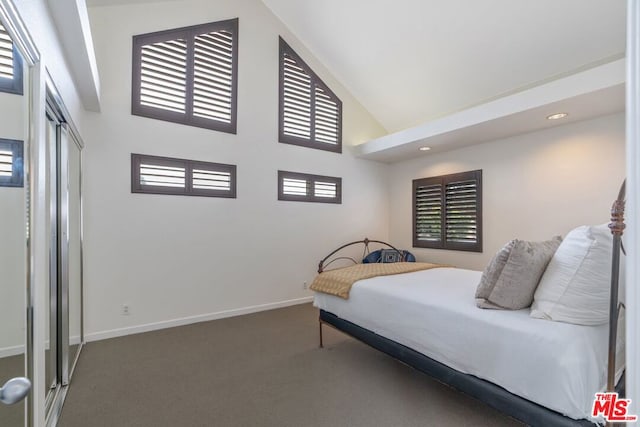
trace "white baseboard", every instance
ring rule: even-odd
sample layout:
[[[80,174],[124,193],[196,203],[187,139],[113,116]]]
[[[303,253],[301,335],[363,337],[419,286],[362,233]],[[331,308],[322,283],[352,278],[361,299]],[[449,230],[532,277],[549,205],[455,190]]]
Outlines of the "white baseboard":
[[[15,346],[0,348],[0,359],[3,358],[23,354],[25,350],[24,344],[23,345]],[[70,339],[70,345],[76,345],[80,343],[80,336],[71,336]],[[45,349],[48,350],[49,348],[49,341],[45,341]]]
[[[19,346],[14,346],[2,348],[0,348],[0,358],[2,358],[19,355],[24,353],[25,348],[24,345],[17,345]]]
[[[140,325],[86,334],[85,339],[86,342],[96,341],[123,336],[179,326],[231,317],[263,311],[308,303],[313,301],[313,296],[310,296],[301,298],[277,302],[246,307],[199,315]]]

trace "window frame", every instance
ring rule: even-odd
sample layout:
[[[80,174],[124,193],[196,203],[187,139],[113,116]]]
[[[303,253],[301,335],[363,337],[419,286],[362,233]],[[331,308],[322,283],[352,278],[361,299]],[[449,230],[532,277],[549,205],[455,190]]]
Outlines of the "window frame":
[[[184,159],[150,155],[134,153],[131,153],[131,193],[170,195],[195,196],[226,198],[237,198],[237,166],[235,165]],[[140,173],[140,166],[145,160],[155,165],[175,167],[184,167],[185,173],[185,184],[184,188],[174,187],[165,187],[159,186],[155,187],[145,186],[141,184]],[[222,172],[226,172],[230,174],[230,191],[217,190],[193,189],[193,172],[194,168],[207,169]]]
[[[279,142],[294,145],[338,153],[342,154],[342,127],[343,115],[342,102],[337,96],[287,43],[280,35],[279,40],[279,117],[278,122]],[[311,82],[310,121],[310,139],[284,134],[284,75],[285,73],[284,60],[285,53],[293,57],[296,62],[309,76]],[[313,90],[317,84],[337,105],[338,110],[337,127],[337,144],[333,145],[325,142],[316,141],[314,136],[315,130],[315,90]]]
[[[322,203],[335,204],[342,204],[342,178],[296,172],[278,170],[278,200],[285,201]],[[287,194],[284,193],[284,179],[298,179],[307,181],[307,190],[308,194],[303,196]],[[317,181],[335,183],[336,185],[336,197],[332,198],[320,197],[314,196],[313,187]]]
[[[0,138],[0,149],[9,149],[12,153],[12,177],[0,177],[0,187],[8,187],[19,188],[24,187],[24,141],[19,140]],[[15,163],[22,163],[21,167],[17,168]]]
[[[13,71],[13,78],[4,78],[0,77],[0,92],[19,95],[24,95],[23,78],[23,63],[22,58],[14,43],[12,42],[13,59],[12,63]],[[6,34],[10,36],[4,27],[0,23],[0,28],[2,28]]]
[[[482,190],[482,170],[469,171],[451,174],[415,179],[412,182],[412,211],[413,215],[412,222],[413,244],[413,248],[422,248],[452,250],[474,252],[483,252],[483,239]],[[446,225],[447,221],[446,206],[446,184],[462,180],[474,180],[476,184],[476,242],[472,244],[460,242],[449,242],[446,238]],[[441,236],[439,242],[420,241],[417,237],[417,196],[416,191],[419,186],[426,186],[428,185],[440,185],[440,192],[441,204],[443,211],[441,217]]]
[[[131,114],[143,117],[235,134],[237,133],[238,57],[239,18],[213,22],[144,34],[134,35],[132,45],[132,75]],[[193,99],[195,52],[195,37],[201,34],[223,30],[232,32],[231,116],[230,124],[193,115]],[[147,106],[141,104],[141,79],[142,47],[146,45],[175,39],[184,38],[187,42],[187,48],[185,78],[185,113],[180,113]]]

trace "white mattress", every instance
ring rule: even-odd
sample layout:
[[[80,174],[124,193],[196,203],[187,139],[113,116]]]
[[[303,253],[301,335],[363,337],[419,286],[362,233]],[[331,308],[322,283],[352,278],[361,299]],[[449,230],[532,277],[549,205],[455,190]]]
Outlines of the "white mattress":
[[[316,292],[314,305],[373,332],[409,347],[458,371],[476,376],[496,384],[515,394],[575,419],[589,418],[595,393],[603,389],[606,382],[607,348],[608,325],[594,326],[582,326],[530,318],[528,309],[516,311],[479,309],[475,305],[474,294],[482,272],[450,268],[437,268],[418,272],[373,278],[356,282],[352,288],[348,300]]]

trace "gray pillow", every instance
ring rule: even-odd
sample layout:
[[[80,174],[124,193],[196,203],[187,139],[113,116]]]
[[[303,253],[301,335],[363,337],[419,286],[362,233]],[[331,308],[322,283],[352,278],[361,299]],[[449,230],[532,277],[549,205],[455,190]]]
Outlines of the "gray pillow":
[[[535,291],[546,268],[562,240],[559,235],[550,240],[542,242],[531,242],[516,240],[503,269],[487,300],[491,303],[506,309],[518,310],[528,307],[532,304]]]
[[[516,241],[512,240],[503,246],[494,256],[483,273],[475,294],[476,302],[477,306],[481,308],[498,308],[487,301],[503,269],[507,262],[510,253]]]

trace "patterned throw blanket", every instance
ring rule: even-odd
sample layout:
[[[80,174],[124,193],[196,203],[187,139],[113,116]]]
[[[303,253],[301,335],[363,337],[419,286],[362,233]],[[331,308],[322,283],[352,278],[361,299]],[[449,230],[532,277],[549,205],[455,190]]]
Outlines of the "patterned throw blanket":
[[[440,267],[446,267],[445,265],[417,262],[398,262],[396,263],[380,263],[358,264],[349,267],[326,271],[318,275],[313,282],[310,288],[312,290],[329,294],[348,299],[350,290],[353,284],[357,281],[379,276],[391,275],[412,272]]]

